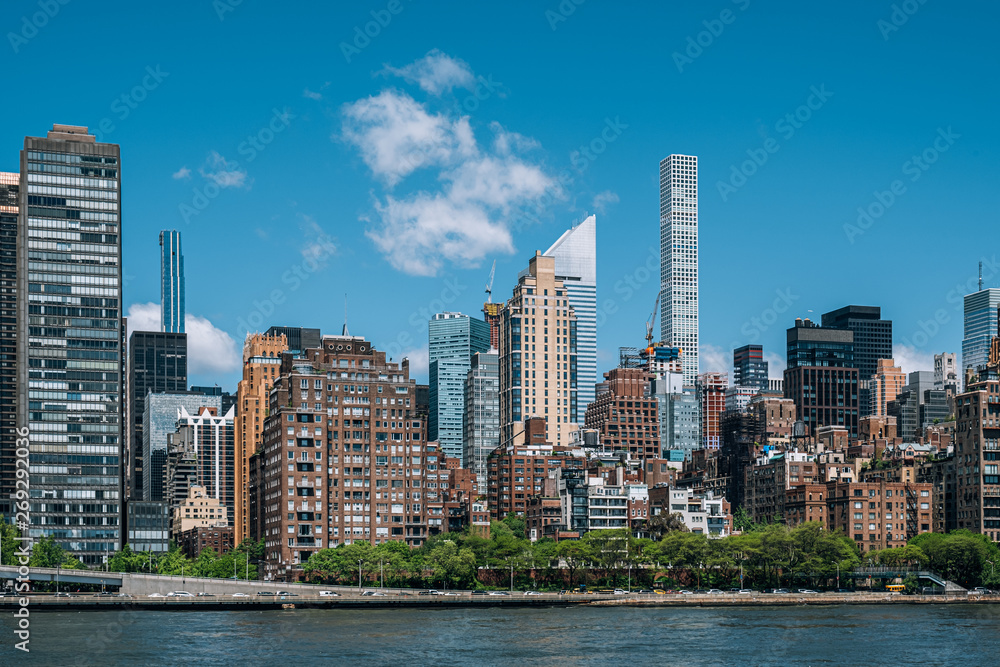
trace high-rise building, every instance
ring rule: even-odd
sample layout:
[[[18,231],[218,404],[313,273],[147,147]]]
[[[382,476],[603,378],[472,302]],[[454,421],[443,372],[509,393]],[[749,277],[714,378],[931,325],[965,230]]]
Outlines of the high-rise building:
[[[301,357],[284,354],[279,377],[271,393],[264,429],[262,471],[257,475],[263,525],[259,526],[265,543],[266,572],[271,578],[292,579],[301,577],[301,564],[320,549],[358,541],[374,544],[399,540],[419,547],[427,537],[426,506],[440,499],[438,466],[445,481],[448,474],[435,445],[426,441],[426,424],[416,415],[415,384],[409,377],[409,361],[387,362],[386,355],[360,336],[323,336],[320,347],[306,350]]]
[[[84,127],[55,125],[45,138],[26,137],[21,155],[18,245],[18,424],[30,428],[31,537],[49,536],[88,565],[96,565],[120,546],[121,473],[124,460],[122,315],[121,310],[121,169],[119,145],[100,143]]]
[[[799,419],[805,423],[809,435],[815,437],[819,426],[842,426],[856,439],[858,431],[859,371],[854,364],[853,349],[854,332],[850,329],[821,327],[807,319],[795,319],[795,326],[786,330],[787,365],[784,375],[784,396],[794,401]]]
[[[199,414],[202,407],[210,408],[217,414],[222,414],[220,396],[207,396],[195,392],[173,391],[147,394],[144,404],[142,438],[140,449],[142,464],[144,499],[151,501],[165,501],[165,464],[168,452],[169,436],[176,432],[182,409],[186,410],[188,414]]]
[[[699,295],[698,252],[698,157],[673,154],[660,161],[660,227],[661,297],[660,302],[661,340],[665,343],[681,348],[685,385],[693,386],[699,371]]]
[[[923,421],[925,415],[929,415],[932,423],[934,418],[941,418],[941,405],[945,400],[943,391],[934,392],[934,379],[932,371],[915,371],[908,374],[908,382],[899,392],[895,398],[887,403],[887,415],[896,417],[899,437],[908,442],[915,441],[923,435],[923,430],[926,425]],[[934,405],[925,407],[925,403],[933,399]],[[945,402],[944,412],[947,417],[947,407]]]
[[[264,422],[268,412],[268,398],[270,391],[279,375],[282,354],[289,349],[285,333],[275,335],[254,333],[246,337],[243,349],[243,376],[237,387],[235,429],[234,475],[236,486],[236,495],[234,511],[234,538],[237,545],[254,534],[250,532],[249,490],[250,482],[250,458],[262,447]]]
[[[577,399],[576,330],[576,317],[563,283],[555,278],[555,259],[537,252],[529,261],[528,271],[520,275],[512,295],[502,313],[501,334],[499,355],[501,426],[501,447],[523,438],[523,425],[530,416],[545,418],[547,437],[556,445],[569,445],[571,431],[576,430],[579,420]]]
[[[728,373],[708,372],[696,376],[696,394],[698,398],[701,421],[700,435],[701,447],[708,450],[718,450],[721,444],[720,417],[725,410],[726,392],[728,385]]]
[[[964,387],[966,374],[970,368],[973,375],[978,375],[978,369],[987,365],[991,339],[998,335],[998,307],[1000,307],[1000,288],[986,288],[964,297],[964,333],[962,345],[962,381]]]
[[[888,415],[887,408],[889,402],[896,400],[897,396],[904,388],[906,384],[906,377],[900,367],[894,366],[894,359],[880,359],[877,363],[877,368],[876,372],[869,381],[869,397],[870,403],[868,415],[883,417]]]
[[[473,354],[489,350],[490,340],[489,326],[486,322],[460,313],[445,312],[435,314],[428,323],[429,348],[429,439],[437,442],[446,456],[464,461],[463,417],[465,406],[464,386]]]
[[[555,279],[562,282],[577,318],[577,391],[578,413],[583,414],[595,397],[594,386],[598,382],[597,363],[597,270],[596,217],[592,215],[567,231],[543,254],[555,258]]]
[[[1000,541],[1000,383],[994,370],[969,386],[965,392],[956,397],[956,432],[955,453],[957,465],[955,472],[955,512],[958,528],[984,534],[994,541]],[[967,360],[963,352],[963,363]]]
[[[763,359],[763,348],[759,345],[746,345],[735,349],[733,353],[734,366],[733,387],[746,387],[767,390],[769,375],[769,363]]]
[[[235,488],[233,464],[234,460],[234,425],[235,411],[231,409],[226,415],[220,415],[215,408],[201,406],[195,414],[189,413],[184,406],[177,408],[176,430],[170,441],[171,445],[191,454],[195,462],[195,484],[204,487],[206,496],[216,500],[225,507],[225,517],[226,525],[232,526],[234,521],[234,506]]]
[[[957,355],[953,353],[934,354],[934,388],[949,393],[952,397],[962,389],[962,380],[957,361]]]
[[[487,470],[486,461],[491,452],[499,446],[500,430],[500,419],[498,353],[494,350],[487,352],[478,352],[473,355],[464,388],[465,398],[465,408],[463,416],[463,435],[465,447],[464,458],[465,466],[475,473],[479,495],[485,495],[487,491]]]
[[[127,498],[135,500],[161,500],[149,496],[145,490],[143,439],[144,404],[148,393],[156,393],[185,391],[187,387],[187,339],[185,333],[169,332],[147,332],[135,331],[130,335],[128,349],[128,443],[127,472]]]
[[[6,517],[13,517],[13,501],[16,490],[16,452],[17,402],[17,252],[20,173],[0,172],[0,514]]]
[[[159,233],[159,244],[161,248],[161,330],[166,332],[184,333],[185,303],[184,262],[182,253],[180,232],[175,230],[164,230]]]
[[[871,402],[868,381],[878,371],[878,359],[893,359],[892,336],[892,320],[881,319],[881,307],[849,305],[822,315],[821,326],[831,328],[848,329],[853,332],[854,366],[858,369],[861,382],[859,386],[859,416],[867,416]]]
[[[660,425],[657,398],[650,394],[652,375],[643,369],[616,368],[604,373],[606,390],[599,394],[587,409],[585,416],[585,427],[600,431],[600,441],[605,451],[611,452],[620,450],[629,452],[631,458],[642,459],[657,459],[661,458]]]
[[[264,334],[272,338],[283,335],[287,343],[287,350],[296,355],[300,354],[305,350],[319,347],[321,344],[321,330],[316,328],[290,327],[280,326],[272,326]]]

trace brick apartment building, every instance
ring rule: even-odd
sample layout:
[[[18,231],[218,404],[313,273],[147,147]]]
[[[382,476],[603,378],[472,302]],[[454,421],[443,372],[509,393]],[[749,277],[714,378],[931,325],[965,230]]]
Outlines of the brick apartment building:
[[[660,458],[661,452],[657,398],[647,395],[650,378],[649,373],[641,369],[627,368],[616,368],[604,374],[606,390],[598,395],[586,410],[585,421],[586,428],[599,430],[600,441],[606,451],[625,450],[634,458]]]

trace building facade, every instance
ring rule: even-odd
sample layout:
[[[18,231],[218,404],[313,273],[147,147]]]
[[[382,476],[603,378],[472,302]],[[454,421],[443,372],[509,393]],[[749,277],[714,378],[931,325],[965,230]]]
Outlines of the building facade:
[[[476,477],[477,493],[483,496],[487,493],[487,458],[500,444],[500,397],[498,358],[496,350],[488,352],[478,352],[473,355],[464,388],[465,398],[465,408],[463,416],[464,462],[466,467],[472,470]]]
[[[517,286],[502,312],[499,358],[501,426],[501,447],[523,436],[522,425],[527,418],[537,416],[547,420],[546,432],[556,445],[567,445],[582,416],[578,414],[576,346],[576,317],[562,282],[555,279],[555,259],[537,252],[529,261],[528,270],[520,275]]]
[[[726,373],[708,372],[697,376],[696,383],[696,393],[699,402],[700,422],[700,437],[701,447],[708,450],[717,450],[720,445],[720,417],[725,410],[726,398],[726,390],[728,386],[728,378]]]
[[[236,496],[234,512],[234,538],[238,544],[245,538],[252,536],[249,525],[250,458],[261,448],[264,421],[268,413],[269,393],[278,377],[282,354],[289,349],[288,340],[283,332],[274,335],[254,333],[246,336],[243,349],[243,376],[237,387],[234,457],[234,477],[236,484]]]
[[[489,325],[483,321],[460,313],[447,312],[434,315],[428,323],[429,349],[429,420],[428,425],[429,439],[437,442],[447,456],[464,461],[463,418],[465,407],[464,386],[469,370],[473,353],[489,351],[490,341]]]
[[[616,368],[604,373],[606,390],[600,393],[587,409],[585,417],[585,427],[600,431],[600,441],[605,451],[627,451],[633,459],[659,459],[662,454],[658,406],[656,397],[650,395],[651,378],[648,372],[640,369]]]
[[[957,355],[953,353],[934,354],[934,389],[948,392],[951,397],[960,392],[962,388],[962,380],[958,364]]]
[[[544,254],[555,259],[556,280],[563,283],[570,303],[576,315],[577,343],[577,409],[579,414],[584,414],[587,407],[595,398],[594,387],[598,380],[597,363],[597,269],[596,216],[592,215],[564,233]]]
[[[221,411],[221,401],[219,396],[205,396],[199,393],[178,391],[179,392],[152,393],[148,394],[144,405],[142,439],[140,450],[141,454],[144,494],[146,499],[152,501],[162,501],[166,499],[166,486],[165,469],[168,452],[169,436],[177,432],[178,422],[182,417],[181,408],[188,414],[199,414],[201,407],[212,408],[218,415]]]
[[[1000,541],[1000,381],[993,370],[977,382],[970,384],[967,390],[956,398],[956,437],[954,454],[955,462],[955,515],[956,527],[987,535],[994,541]]]
[[[733,355],[734,372],[733,377],[733,386],[752,388],[759,390],[764,390],[768,389],[769,365],[764,359],[762,345],[746,345],[734,350]]]
[[[699,371],[699,278],[698,251],[698,157],[673,154],[660,161],[660,270],[661,292],[660,305],[661,341],[683,349],[682,361],[685,386],[693,386]]]
[[[161,330],[165,332],[184,333],[185,303],[184,263],[181,245],[181,236],[179,231],[173,230],[160,231],[159,238],[161,261]]]
[[[98,143],[85,127],[55,125],[45,138],[26,137],[21,157],[19,204],[17,309],[18,313],[18,424],[30,428],[31,502],[31,537],[53,536],[57,543],[89,565],[97,565],[121,546],[121,473],[125,455],[123,409],[124,364],[121,307],[121,159],[119,145]]]
[[[992,337],[998,336],[998,307],[1000,307],[1000,288],[986,288],[964,297],[964,332],[962,346],[962,363],[961,372],[964,388],[966,372],[971,371],[974,375],[978,374],[979,369],[987,365]]]
[[[16,492],[16,430],[18,417],[17,400],[17,258],[20,173],[0,172],[0,514],[11,518],[14,514],[13,496]]]
[[[887,409],[888,403],[895,400],[906,384],[906,377],[901,368],[894,365],[894,359],[880,359],[877,363],[876,373],[870,378],[868,395],[870,403],[868,415],[879,417],[887,416]]]
[[[159,500],[162,498],[149,495],[145,485],[143,424],[146,398],[148,393],[182,392],[187,389],[187,338],[185,333],[135,331],[130,335],[128,347],[128,425],[129,431],[127,469],[128,498],[138,500]]]
[[[784,397],[794,400],[798,418],[804,422],[809,435],[814,436],[820,426],[843,426],[854,438],[858,435],[859,373],[854,360],[854,332],[846,328],[819,327],[808,319],[796,319],[795,326],[786,330],[787,365],[784,375]]]
[[[821,323],[823,327],[847,329],[853,332],[853,362],[859,373],[859,416],[867,416],[871,402],[867,381],[878,371],[878,359],[893,359],[892,320],[881,319],[881,307],[849,305],[822,315]]]

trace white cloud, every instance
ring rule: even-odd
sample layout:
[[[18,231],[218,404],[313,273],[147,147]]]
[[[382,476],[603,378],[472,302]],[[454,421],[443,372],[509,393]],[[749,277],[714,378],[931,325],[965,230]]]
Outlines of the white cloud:
[[[784,356],[774,352],[766,352],[764,356],[765,359],[768,363],[768,374],[770,379],[783,379],[783,374],[787,364]]]
[[[216,151],[211,151],[206,161],[206,166],[199,170],[202,176],[212,181],[221,188],[234,187],[240,188],[248,185],[247,172],[239,168],[238,163],[229,161]]]
[[[379,94],[344,106],[343,138],[360,149],[362,158],[375,175],[392,186],[414,171],[425,166],[450,163],[460,156],[471,156],[475,151],[475,140],[466,118],[460,118],[453,121],[443,114],[432,114],[410,96],[393,91],[384,91]]]
[[[699,347],[699,373],[714,372],[721,372],[731,374],[731,358],[720,348],[714,345],[705,343]]]
[[[433,95],[439,95],[456,87],[461,87],[473,90],[475,83],[475,77],[469,65],[462,60],[451,57],[437,49],[433,49],[423,58],[401,68],[394,68],[386,64],[382,72],[404,78],[408,83],[416,83],[425,91]]]
[[[918,371],[932,371],[934,367],[933,353],[924,352],[908,345],[894,344],[893,350],[895,365],[901,368],[904,373],[908,373]]]
[[[318,92],[310,91],[307,87],[302,94],[306,98],[314,100],[321,100],[323,96]]]
[[[485,149],[480,149],[467,118],[429,112],[424,104],[403,93],[388,90],[344,106],[343,139],[357,147],[366,164],[390,189],[419,168],[437,168],[438,191],[416,190],[400,197],[388,194],[382,199],[375,197],[375,223],[366,233],[395,268],[414,275],[435,275],[446,261],[465,266],[477,265],[487,254],[510,253],[514,250],[510,224],[527,205],[547,194],[563,197],[559,183],[540,166],[527,160],[522,154],[539,146],[533,139],[506,130],[496,122],[489,125],[494,136]]]
[[[215,327],[208,319],[190,314],[185,315],[185,327],[188,343],[188,375],[207,375],[215,373],[227,373],[240,369],[241,359],[233,339],[229,334]],[[161,331],[161,309],[158,303],[147,302],[130,305],[128,311],[128,336],[134,331]]]
[[[127,315],[127,335],[130,336],[135,331],[161,331],[161,307],[159,303],[148,302],[133,304],[129,307]]]
[[[428,378],[429,368],[429,350],[426,348],[412,348],[414,349],[405,350],[401,353],[399,361],[404,358],[409,358],[409,374],[411,378],[422,380]]]
[[[593,209],[599,213],[605,213],[609,205],[619,202],[619,196],[611,190],[606,190],[595,195],[592,204]]]
[[[172,174],[172,178],[176,180],[188,180],[191,176],[191,170],[185,166],[182,166],[178,171]]]
[[[241,365],[241,358],[233,338],[226,332],[215,327],[208,319],[190,314],[185,315],[185,328],[188,340],[188,355],[189,375],[205,375],[229,373],[239,369]]]

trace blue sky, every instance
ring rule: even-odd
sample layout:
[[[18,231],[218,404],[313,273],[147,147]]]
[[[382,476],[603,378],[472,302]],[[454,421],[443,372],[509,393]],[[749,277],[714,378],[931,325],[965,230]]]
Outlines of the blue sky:
[[[987,286],[1000,286],[1000,266],[995,259],[998,161],[996,7],[994,3],[888,2],[795,3],[748,0],[690,3],[449,3],[391,2],[291,5],[258,0],[170,3],[87,3],[6,2],[0,10],[8,103],[4,105],[0,169],[15,170],[24,135],[43,136],[54,122],[87,125],[122,147],[125,303],[138,323],[155,320],[158,291],[157,231],[177,227],[183,234],[193,356],[191,381],[235,388],[243,330],[279,324],[341,329],[346,292],[351,333],[368,337],[394,357],[411,356],[420,379],[426,378],[426,315],[441,308],[479,314],[491,262],[497,260],[495,298],[506,297],[529,256],[590,213],[597,213],[599,301],[607,315],[599,329],[600,370],[615,366],[618,345],[639,345],[655,298],[658,236],[658,160],[673,152],[699,155],[702,371],[728,366],[733,344],[762,343],[774,359],[784,358],[784,331],[796,316],[813,316],[848,303],[879,305],[895,323],[896,353],[907,371],[925,367],[933,352],[961,350],[960,296],[974,287],[978,260],[986,259]]]

